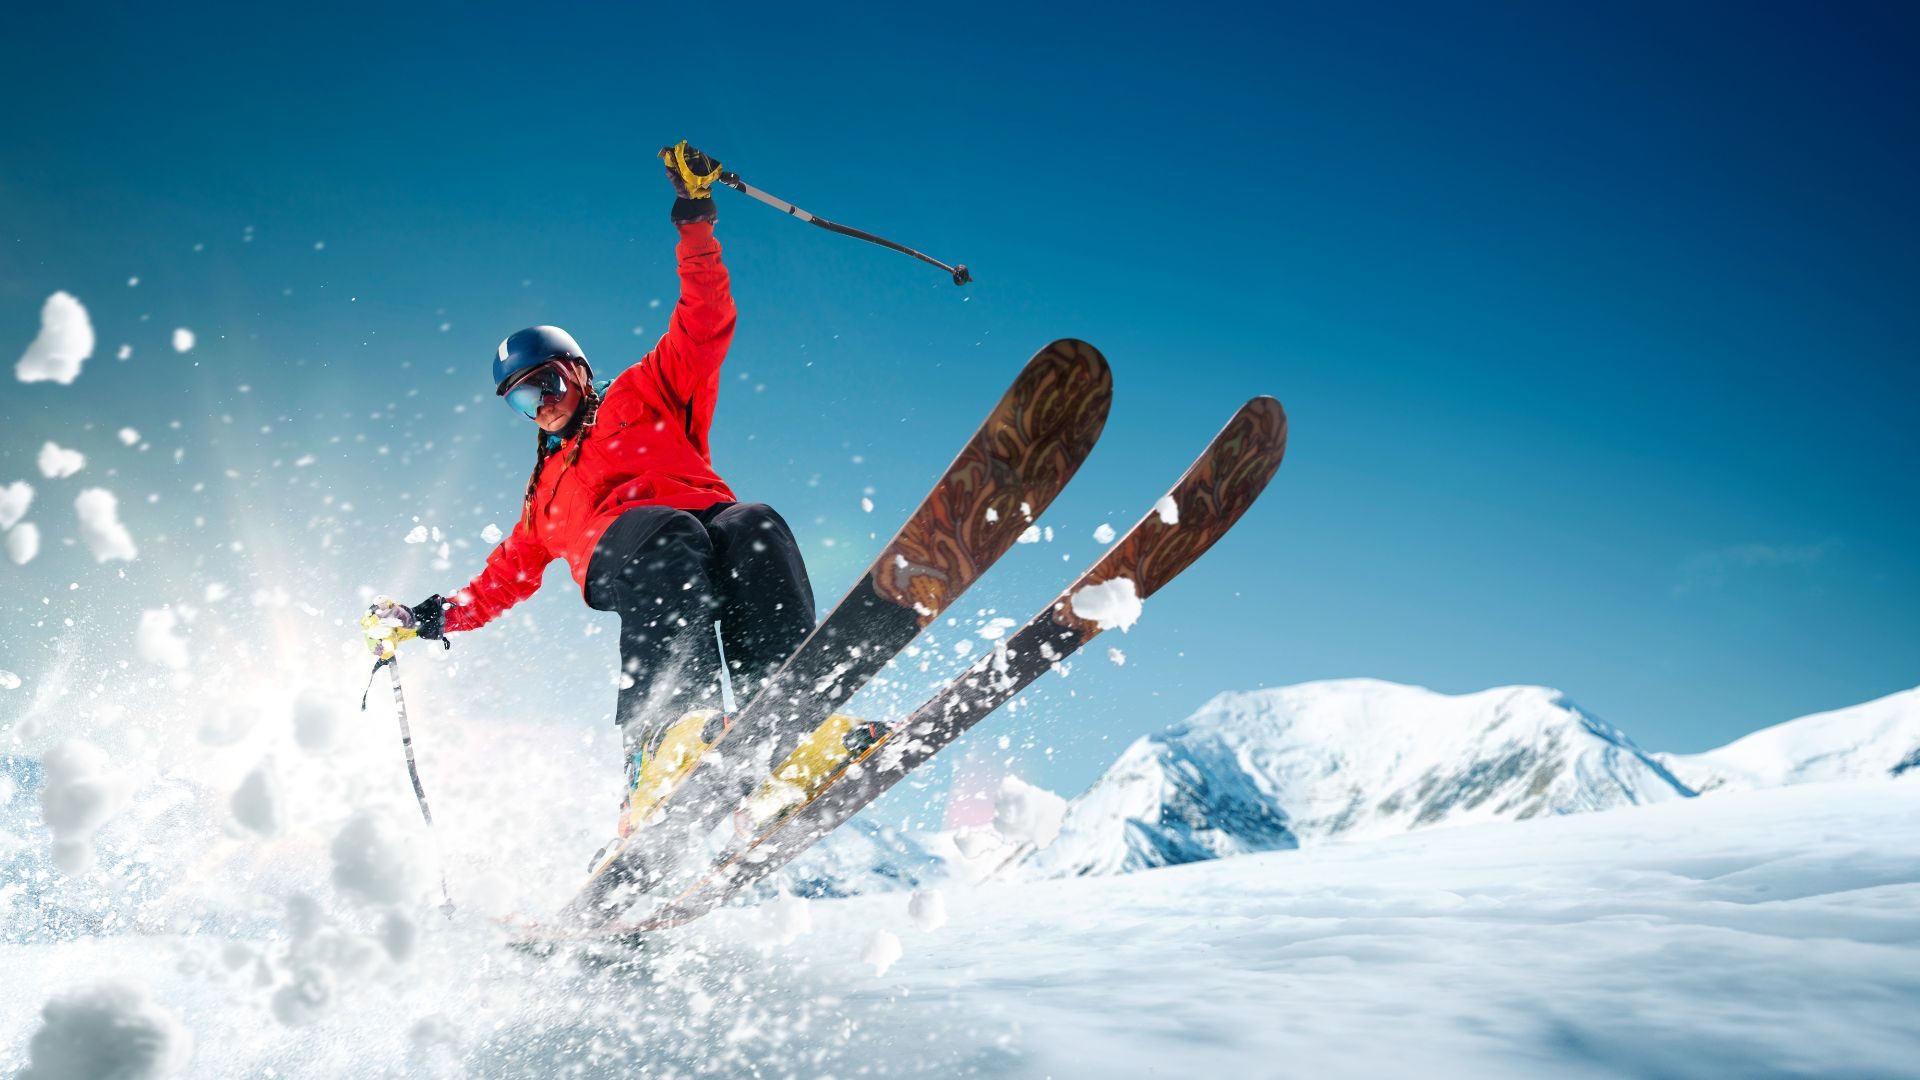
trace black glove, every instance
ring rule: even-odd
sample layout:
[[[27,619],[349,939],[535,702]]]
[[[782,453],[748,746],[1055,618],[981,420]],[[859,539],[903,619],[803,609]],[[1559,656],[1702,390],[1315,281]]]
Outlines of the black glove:
[[[677,223],[715,220],[717,213],[711,197],[710,187],[720,174],[722,166],[703,152],[689,146],[683,139],[674,146],[662,148],[659,155],[663,161],[669,179],[678,197],[672,212],[672,220]]]
[[[444,598],[436,593],[410,609],[415,618],[414,630],[418,637],[433,640],[444,640],[443,622],[446,605]]]

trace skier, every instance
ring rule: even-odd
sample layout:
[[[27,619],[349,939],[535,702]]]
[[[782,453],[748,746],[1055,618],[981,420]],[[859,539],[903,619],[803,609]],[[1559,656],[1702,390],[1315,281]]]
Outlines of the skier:
[[[553,325],[524,328],[500,343],[491,367],[497,395],[538,426],[537,453],[517,524],[466,588],[388,611],[428,640],[479,628],[538,590],[547,564],[564,557],[589,607],[619,614],[622,673],[615,717],[622,730],[630,799],[646,762],[672,724],[691,707],[718,667],[713,625],[718,620],[729,669],[743,686],[769,676],[814,627],[814,601],[802,555],[787,523],[766,504],[739,502],[711,463],[709,433],[719,389],[719,372],[734,331],[736,311],[714,230],[716,211],[710,190],[721,165],[683,141],[659,152],[677,197],[670,216],[679,234],[677,257],[682,291],[666,332],[651,352],[609,382],[596,383],[584,352],[571,335]]]

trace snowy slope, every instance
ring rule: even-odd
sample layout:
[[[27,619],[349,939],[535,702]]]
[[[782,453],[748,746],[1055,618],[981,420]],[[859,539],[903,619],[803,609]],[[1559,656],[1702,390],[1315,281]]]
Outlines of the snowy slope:
[[[1376,837],[1423,827],[1573,813],[1686,797],[1693,793],[1618,731],[1545,687],[1508,687],[1455,696],[1382,681],[1355,679],[1220,695],[1170,731],[1137,741],[1071,808],[1059,841],[1028,859],[1019,872],[1044,877],[1116,873],[1346,838]]]
[[[1756,732],[1717,749],[1694,755],[1656,754],[1663,765],[1699,792],[1748,789],[1812,782],[1904,776],[1920,777],[1920,687],[1850,707],[1798,718]]]
[[[772,1076],[998,1077],[1239,1076],[1474,1078],[1915,1077],[1920,1046],[1920,784],[1861,783],[1798,786],[1592,814],[1443,829],[1112,877],[1008,883],[945,893],[946,923],[925,930],[902,893],[807,903],[798,915],[765,907],[724,911],[670,936],[623,968],[529,961],[502,948],[498,931],[479,917],[446,922],[421,904],[418,939],[406,960],[372,967],[351,947],[317,954],[310,1005],[290,1024],[267,1005],[284,988],[258,984],[252,960],[289,949],[289,933],[105,937],[0,949],[0,1076],[21,1068],[49,998],[110,979],[137,985],[192,1038],[183,1076],[627,1077]],[[900,944],[899,959],[877,976],[869,947],[884,932]]]

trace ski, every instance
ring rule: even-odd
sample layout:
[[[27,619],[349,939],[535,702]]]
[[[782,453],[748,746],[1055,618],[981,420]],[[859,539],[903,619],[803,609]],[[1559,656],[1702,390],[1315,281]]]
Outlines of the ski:
[[[648,819],[604,851],[563,916],[579,925],[615,918],[630,900],[673,869],[685,851],[684,838],[703,835],[713,820],[726,815],[766,770],[843,701],[859,690],[1006,551],[1057,496],[1088,455],[1103,428],[1112,399],[1111,370],[1101,353],[1086,342],[1063,338],[1038,351],[927,496],[861,578],[742,710],[711,739],[691,750],[694,759],[648,810]]]
[[[794,858],[1105,629],[1097,616],[1127,609],[1161,589],[1224,536],[1259,496],[1282,463],[1287,441],[1287,419],[1279,401],[1262,395],[1245,404],[1155,508],[1057,598],[1004,643],[979,661],[795,804],[766,808],[766,815],[686,881],[643,920],[610,923],[581,934],[531,935],[537,940],[589,939],[616,940],[681,925],[698,918]]]

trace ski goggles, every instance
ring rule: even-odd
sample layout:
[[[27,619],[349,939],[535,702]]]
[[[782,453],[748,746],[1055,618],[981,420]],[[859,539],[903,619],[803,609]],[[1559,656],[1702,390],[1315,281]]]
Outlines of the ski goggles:
[[[569,388],[568,377],[559,364],[548,364],[531,371],[505,392],[504,397],[509,405],[530,419],[536,419],[541,408],[564,400]]]

